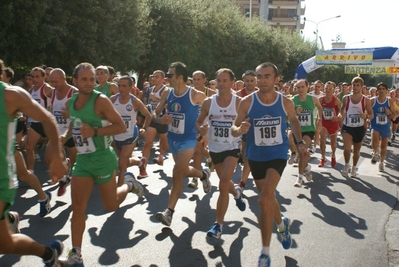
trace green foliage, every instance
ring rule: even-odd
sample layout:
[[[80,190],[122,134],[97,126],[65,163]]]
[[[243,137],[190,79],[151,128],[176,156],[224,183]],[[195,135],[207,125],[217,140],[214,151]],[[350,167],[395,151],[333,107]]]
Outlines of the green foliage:
[[[75,0],[53,0],[31,1],[13,0],[2,5],[0,37],[4,41],[0,43],[0,56],[10,67],[27,69],[40,64],[62,68],[69,74],[77,63],[87,61],[96,66],[101,64],[110,65],[122,72],[133,70],[139,73],[139,77],[143,77],[158,69],[166,71],[172,61],[182,61],[189,67],[190,71],[201,70],[205,72],[209,79],[213,79],[216,70],[223,67],[231,68],[239,79],[247,69],[254,69],[260,63],[268,61],[276,64],[285,80],[292,79],[297,65],[314,54],[314,45],[304,41],[297,33],[267,27],[262,19],[254,17],[250,21],[241,14],[238,7],[229,0],[90,0],[83,1]]]

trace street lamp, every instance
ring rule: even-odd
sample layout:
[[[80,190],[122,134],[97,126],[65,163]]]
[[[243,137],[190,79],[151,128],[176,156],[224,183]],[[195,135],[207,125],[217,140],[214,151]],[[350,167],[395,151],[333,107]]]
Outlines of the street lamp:
[[[308,22],[306,21],[314,23],[316,25],[316,29],[314,33],[316,34],[316,48],[318,48],[318,44],[319,34],[318,25],[323,22],[337,18],[340,18],[341,16],[342,15],[339,15],[329,18],[316,22],[311,20],[307,20],[305,16],[303,21]]]

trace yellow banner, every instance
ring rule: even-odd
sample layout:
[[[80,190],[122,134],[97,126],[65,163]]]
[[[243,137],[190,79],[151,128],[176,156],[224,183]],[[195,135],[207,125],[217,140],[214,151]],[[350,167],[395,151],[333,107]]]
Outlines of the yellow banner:
[[[364,51],[365,50],[328,50],[326,51],[316,51],[315,60],[316,58],[316,64],[321,65],[332,65],[330,64],[338,65],[342,64],[347,65],[351,64],[354,65],[372,65],[373,55],[372,51],[368,50]]]
[[[345,74],[399,74],[399,67],[390,67],[370,66],[358,66],[348,65],[350,66],[345,66],[345,71],[344,69]]]

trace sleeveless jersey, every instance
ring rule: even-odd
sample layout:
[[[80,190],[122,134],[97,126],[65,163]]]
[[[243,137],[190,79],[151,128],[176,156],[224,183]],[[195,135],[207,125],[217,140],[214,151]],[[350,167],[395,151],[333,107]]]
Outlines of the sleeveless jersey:
[[[81,135],[80,128],[82,123],[85,123],[91,126],[104,127],[109,125],[109,122],[107,120],[100,118],[95,114],[94,105],[96,99],[101,93],[97,91],[93,90],[93,91],[89,99],[83,108],[79,110],[74,109],[74,104],[79,94],[74,94],[71,98],[68,104],[68,112],[70,116],[72,127],[72,134],[74,139],[75,145],[79,154],[86,154],[107,149],[111,145],[112,141],[112,137],[108,136],[95,136],[87,138],[83,138]]]
[[[363,95],[359,103],[355,104],[352,103],[350,95],[349,95],[347,96],[346,97],[346,115],[343,121],[343,124],[349,127],[359,127],[364,125],[364,121],[365,120],[360,117],[360,113],[363,113],[365,109],[365,98]]]
[[[236,108],[236,104],[237,96],[233,93],[230,105],[224,108],[220,107],[217,103],[217,99],[216,95],[211,96],[211,103],[209,111],[208,120],[209,125],[208,136],[208,143],[209,151],[217,153],[221,152],[240,148],[240,137],[233,137],[231,134],[231,128],[236,117],[237,113]]]
[[[241,97],[244,97],[248,95],[248,93],[245,87],[244,88],[237,92],[236,94]],[[255,92],[259,90],[259,88],[255,87],[254,91],[250,93],[252,93]]]
[[[386,109],[389,109],[390,107],[389,99],[387,97],[383,103],[378,102],[378,97],[376,97],[373,105],[372,108],[374,116],[370,122],[372,130],[373,129],[380,128],[384,128],[386,127],[389,131],[390,127],[390,119],[388,115],[386,113]]]
[[[63,110],[68,99],[70,99],[74,91],[75,87],[71,86],[68,92],[64,98],[60,100],[57,99],[56,95],[56,91],[53,92],[51,100],[52,112],[56,119],[59,131],[59,134],[63,134],[68,130],[70,122],[70,118],[65,118],[62,114],[62,108]]]
[[[195,127],[195,123],[198,117],[198,112],[199,106],[192,103],[191,97],[191,93],[192,87],[188,87],[188,88],[184,94],[180,96],[176,96],[174,93],[174,88],[171,88],[167,98],[167,107],[169,116],[171,116],[173,120],[168,129],[168,139],[175,141],[194,140],[196,139],[197,132]]]
[[[151,93],[154,93],[155,97],[159,99],[161,98],[161,95],[163,91],[166,87],[164,84],[160,89],[155,92],[155,86],[150,88],[148,95],[148,104],[150,104],[150,109],[149,111],[152,115],[153,111],[154,113],[158,104],[158,102],[151,100],[149,96],[150,96]]]
[[[276,159],[287,159],[287,154],[289,146],[288,138],[286,133],[287,123],[285,122],[286,118],[286,112],[283,105],[283,98],[282,94],[277,92],[276,100],[270,104],[265,104],[260,101],[258,97],[258,93],[252,94],[252,103],[248,112],[249,122],[252,124],[246,136],[246,140],[247,144],[246,153],[247,158],[254,161],[268,161]]]
[[[119,134],[114,136],[114,139],[118,141],[124,141],[134,136],[135,128],[137,128],[136,121],[137,117],[137,113],[134,109],[133,100],[134,102],[135,98],[131,93],[129,101],[125,104],[120,103],[119,99],[120,95],[120,93],[116,94],[116,98],[114,104],[113,104],[118,113],[120,114],[126,126],[126,132]]]
[[[315,105],[313,101],[313,99],[311,95],[307,94],[306,99],[304,102],[300,101],[299,96],[300,95],[295,95],[292,99],[294,103],[295,107],[295,110],[298,106],[299,107],[303,108],[301,113],[296,115],[300,124],[301,130],[301,132],[312,132],[316,131],[315,122],[314,124],[315,110]]]
[[[99,84],[95,86],[95,88],[94,89],[101,93],[106,95],[108,98],[112,95],[110,91],[109,92],[109,87],[111,83],[112,82],[108,82],[103,86],[105,87],[100,88],[100,85]]]
[[[34,90],[33,87],[31,88],[30,93],[32,98],[38,103],[42,106],[47,109],[47,97],[44,93],[44,88],[46,87],[46,83],[44,83],[38,90]],[[28,122],[39,122],[30,118],[28,118]]]
[[[18,182],[16,174],[16,167],[14,154],[15,150],[15,141],[16,119],[10,119],[6,108],[5,95],[5,91],[6,85],[4,82],[0,82],[0,128],[2,129],[0,132],[0,190],[14,189],[18,187]]]
[[[324,96],[320,98],[321,102],[322,110],[322,126],[326,127],[327,126],[331,126],[331,124],[336,125],[334,124],[338,124],[338,121],[332,121],[333,117],[338,115],[339,111],[339,109],[335,104],[336,100],[336,96],[333,96],[331,101],[328,104],[325,100],[326,97]]]

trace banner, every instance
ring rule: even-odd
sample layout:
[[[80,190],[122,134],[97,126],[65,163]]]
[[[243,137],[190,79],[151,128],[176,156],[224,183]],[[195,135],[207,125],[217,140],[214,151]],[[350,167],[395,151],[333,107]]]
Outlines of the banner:
[[[389,67],[383,66],[384,67],[378,66],[358,66],[348,65],[350,66],[345,66],[344,70],[345,74],[399,74],[399,67],[395,67],[393,66]]]
[[[343,64],[347,65],[351,64],[352,65],[371,65],[373,61],[373,51],[369,50],[362,50],[356,49],[354,50],[334,50],[320,51],[316,51],[316,57],[315,55],[317,65],[343,65]]]

